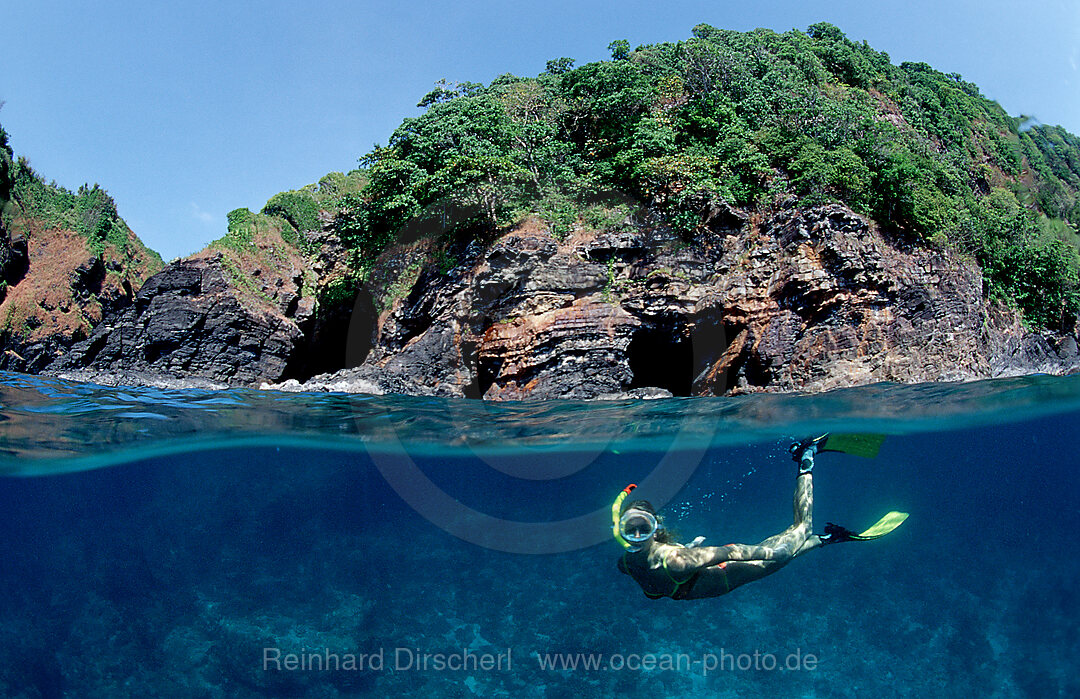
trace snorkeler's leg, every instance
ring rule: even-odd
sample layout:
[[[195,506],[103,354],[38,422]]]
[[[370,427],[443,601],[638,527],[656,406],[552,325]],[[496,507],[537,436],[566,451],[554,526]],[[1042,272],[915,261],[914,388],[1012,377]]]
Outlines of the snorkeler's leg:
[[[802,544],[796,552],[794,556],[798,556],[808,551],[821,546],[824,545],[824,541],[816,534],[811,534],[804,540]]]
[[[821,541],[816,535],[812,535],[813,485],[813,471],[816,442],[806,441],[793,452],[799,465],[793,499],[793,523],[784,531],[765,540],[757,545],[730,544],[724,548],[729,549],[728,561],[761,562],[764,566],[745,569],[750,576],[767,574],[781,567],[797,555],[821,545]]]
[[[797,556],[807,551],[822,545],[820,538],[812,533],[813,489],[812,475],[813,461],[813,452],[801,459],[793,501],[793,526],[784,534],[790,533],[798,544],[795,548],[793,556]]]
[[[761,542],[758,546],[786,550],[789,559],[821,544],[816,536],[811,535],[813,502],[813,449],[809,449],[799,456],[799,468],[793,500],[793,524],[784,531]]]
[[[793,528],[802,530],[804,538],[812,528],[813,492],[813,476],[811,470],[804,470],[800,467],[793,496]]]

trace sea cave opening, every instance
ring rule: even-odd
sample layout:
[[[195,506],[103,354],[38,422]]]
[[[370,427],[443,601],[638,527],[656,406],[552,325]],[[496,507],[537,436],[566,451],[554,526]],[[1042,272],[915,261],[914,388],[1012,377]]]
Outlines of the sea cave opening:
[[[473,397],[482,399],[487,392],[494,384],[500,370],[500,362],[498,358],[489,356],[480,356],[477,362],[476,385],[476,393],[474,396],[470,390],[466,392],[467,397]]]
[[[353,298],[346,298],[331,302],[324,299],[319,305],[316,315],[306,327],[306,339],[293,353],[281,379],[293,379],[305,381],[317,375],[332,373],[342,369],[358,367],[363,363],[373,346],[377,327],[377,313],[370,293],[361,286]]]
[[[645,326],[634,332],[627,350],[629,366],[633,376],[628,388],[658,387],[669,391],[675,396],[687,397],[691,395],[693,379],[693,349],[691,339],[685,336],[674,326]]]

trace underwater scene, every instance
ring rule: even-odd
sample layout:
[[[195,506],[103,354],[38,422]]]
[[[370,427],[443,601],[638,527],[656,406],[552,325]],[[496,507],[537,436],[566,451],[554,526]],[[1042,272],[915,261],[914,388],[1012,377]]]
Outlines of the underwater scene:
[[[0,395],[0,697],[280,697],[441,696],[456,697],[723,697],[1080,696],[1080,565],[1070,539],[1080,528],[1077,480],[1080,377],[1026,377],[958,384],[876,385],[809,396],[777,395],[639,401],[502,403],[394,396],[109,388],[2,372]],[[793,441],[826,433],[885,434],[876,456],[820,452],[814,470],[814,532],[833,522],[860,532],[891,510],[910,517],[885,537],[810,550],[776,573],[715,599],[650,599],[616,565],[623,551],[612,535],[612,502],[630,482],[653,504],[678,542],[756,543],[790,526],[797,467],[787,449]]]

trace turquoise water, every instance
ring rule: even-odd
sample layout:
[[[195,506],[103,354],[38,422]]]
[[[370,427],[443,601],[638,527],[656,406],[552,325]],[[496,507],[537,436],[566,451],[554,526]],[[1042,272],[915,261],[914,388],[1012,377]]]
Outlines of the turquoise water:
[[[0,594],[0,695],[34,697],[150,696],[335,697],[429,694],[439,696],[951,696],[960,691],[990,696],[1080,696],[1074,661],[1080,654],[1080,568],[1067,543],[1080,527],[1075,440],[1080,422],[1080,377],[1030,377],[951,385],[874,386],[819,395],[592,403],[559,402],[499,404],[423,398],[104,388],[8,373],[0,378]],[[894,508],[912,513],[908,522],[884,539],[811,551],[775,575],[716,599],[695,602],[649,601],[614,565],[620,550],[610,539],[610,501],[630,481],[659,506],[684,541],[702,534],[713,544],[764,539],[789,524],[794,467],[785,449],[793,438],[827,431],[863,431],[890,434],[875,460],[825,453],[815,469],[815,524],[834,521],[859,530]]]

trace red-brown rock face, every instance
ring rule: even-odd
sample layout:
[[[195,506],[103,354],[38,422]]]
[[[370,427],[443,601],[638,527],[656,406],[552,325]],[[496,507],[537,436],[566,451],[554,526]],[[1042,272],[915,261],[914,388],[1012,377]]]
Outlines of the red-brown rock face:
[[[495,400],[648,395],[710,395],[763,391],[815,391],[880,381],[914,382],[969,379],[1035,371],[1061,372],[1076,366],[1075,343],[1058,353],[1042,336],[1027,334],[1010,314],[991,309],[983,298],[981,274],[975,265],[943,250],[904,250],[885,241],[861,218],[840,205],[789,212],[687,244],[674,235],[628,226],[612,232],[579,232],[560,242],[534,221],[511,231],[446,274],[427,268],[409,293],[380,317],[372,350],[359,367],[309,381],[308,388],[482,397]]]

